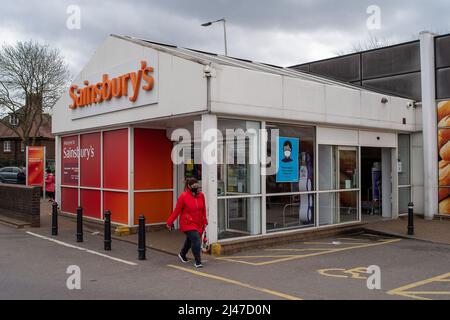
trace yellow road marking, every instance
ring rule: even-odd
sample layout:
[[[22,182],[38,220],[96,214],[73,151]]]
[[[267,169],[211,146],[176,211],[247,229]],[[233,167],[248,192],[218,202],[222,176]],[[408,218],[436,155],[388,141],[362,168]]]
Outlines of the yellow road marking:
[[[401,241],[401,239],[392,239],[394,240],[389,240],[381,242],[367,244],[354,246],[350,247],[340,248],[331,249],[327,251],[317,252],[308,254],[291,256],[292,257],[286,257],[266,262],[254,263],[246,261],[236,259],[236,260],[231,257],[225,257],[217,258],[217,260],[228,261],[233,262],[255,266],[263,266],[278,263],[300,259],[311,257],[318,256],[340,252],[352,250],[356,249],[372,247],[390,244],[395,243]],[[248,256],[244,258],[247,259],[251,259],[252,256]],[[238,259],[245,259],[242,257]]]
[[[362,276],[361,274],[367,274],[367,268],[365,267],[359,267],[355,268],[349,269],[336,268],[324,269],[318,270],[318,273],[324,276],[330,277],[341,278],[349,278],[361,280],[367,280],[367,277]],[[342,273],[341,275],[339,274],[334,274],[329,272],[335,272]]]
[[[351,245],[355,245],[353,244],[361,245],[370,243],[372,242],[358,242],[346,243],[342,243],[342,242],[338,244],[331,243],[315,242],[306,242],[303,244],[308,245],[330,245],[334,246]]]
[[[270,258],[277,258],[284,257],[282,258],[294,257],[298,255],[259,255],[261,256],[256,255],[254,256],[234,256],[224,259],[253,259]],[[220,258],[215,258],[218,260],[220,260]]]
[[[413,283],[387,292],[390,295],[396,295],[401,296],[408,297],[420,300],[432,300],[432,299],[420,296],[423,295],[450,295],[450,291],[409,291],[407,290],[412,289],[427,285],[428,284],[436,282],[450,282],[450,272],[442,275],[431,278]]]
[[[254,290],[285,299],[290,300],[302,300],[301,298],[268,289],[263,288],[254,286],[234,280],[198,271],[185,268],[178,266],[172,265],[168,265],[168,267],[200,276],[219,281],[235,285]]]
[[[324,276],[330,277],[341,278],[348,278],[348,276],[340,275],[336,275],[330,274],[327,272],[334,271],[340,271],[344,272],[346,270],[344,269],[337,268],[335,269],[326,269],[318,270],[318,273]]]
[[[296,252],[313,251],[327,251],[331,249],[329,248],[314,248],[302,249],[298,249],[292,248],[294,249],[265,249],[265,251],[289,251]]]

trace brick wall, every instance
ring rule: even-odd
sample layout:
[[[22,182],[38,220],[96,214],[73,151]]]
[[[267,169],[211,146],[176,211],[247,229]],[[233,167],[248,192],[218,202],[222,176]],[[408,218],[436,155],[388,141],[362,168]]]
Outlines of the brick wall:
[[[32,227],[40,227],[40,211],[41,189],[40,187],[31,187],[16,185],[0,184],[0,214],[19,220],[30,223]]]

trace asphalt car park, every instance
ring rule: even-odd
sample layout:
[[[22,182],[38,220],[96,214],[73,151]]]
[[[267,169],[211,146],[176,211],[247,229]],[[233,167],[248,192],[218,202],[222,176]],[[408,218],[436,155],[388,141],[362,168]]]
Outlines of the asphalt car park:
[[[267,300],[278,299],[285,300],[320,299],[368,300],[401,299],[415,300],[432,299],[450,299],[450,246],[405,239],[383,237],[367,234],[323,239],[243,252],[227,257],[204,257],[205,269],[195,269],[192,263],[182,264],[175,256],[153,251],[147,253],[147,261],[137,261],[137,248],[133,244],[117,241],[113,241],[113,251],[104,253],[102,238],[94,234],[86,234],[84,243],[77,245],[73,232],[65,229],[58,238],[51,237],[41,230],[34,232],[9,229],[0,225],[0,236],[2,243],[0,249],[2,273],[0,277],[2,288],[0,299],[18,298],[79,299],[210,299],[241,300],[246,299]],[[66,289],[67,266],[78,265],[82,271],[82,289],[73,291]],[[369,266],[378,266],[381,288],[372,290],[366,284],[371,275],[366,272]]]

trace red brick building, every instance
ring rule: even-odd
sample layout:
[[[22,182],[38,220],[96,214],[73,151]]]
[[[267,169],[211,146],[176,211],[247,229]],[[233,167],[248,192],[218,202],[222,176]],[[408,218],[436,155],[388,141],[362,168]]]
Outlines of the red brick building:
[[[21,138],[12,130],[0,122],[0,167],[9,166],[25,166],[26,159],[25,146]],[[37,135],[30,137],[30,146],[33,142],[33,138],[34,138],[34,146],[46,146],[46,154],[47,164],[53,166],[55,158],[55,139],[52,133],[52,117],[48,114],[44,114],[42,124],[38,131]],[[9,122],[14,121],[13,117],[10,117]],[[34,128],[30,132],[37,132]]]

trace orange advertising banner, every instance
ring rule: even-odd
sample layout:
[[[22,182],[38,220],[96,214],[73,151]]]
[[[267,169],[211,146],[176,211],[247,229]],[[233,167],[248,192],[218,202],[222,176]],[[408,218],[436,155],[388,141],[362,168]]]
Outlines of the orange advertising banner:
[[[44,187],[45,155],[45,147],[27,147],[27,186],[39,186]]]

